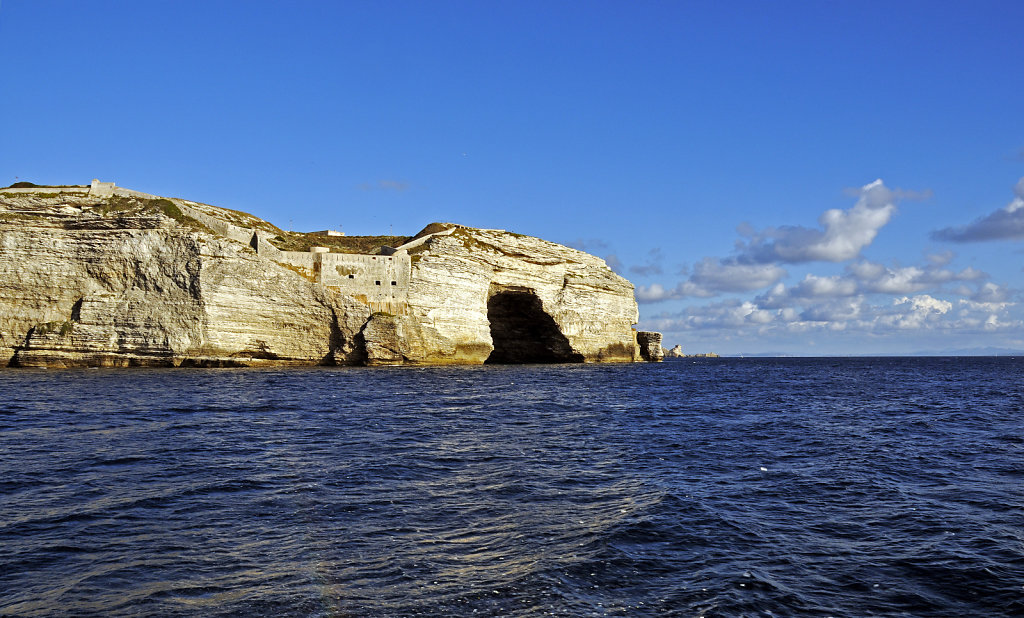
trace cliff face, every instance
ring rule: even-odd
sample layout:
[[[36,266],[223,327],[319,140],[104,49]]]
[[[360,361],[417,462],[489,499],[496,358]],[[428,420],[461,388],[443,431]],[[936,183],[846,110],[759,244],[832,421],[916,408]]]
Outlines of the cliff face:
[[[69,207],[67,199],[0,199],[0,313],[0,362],[23,366],[229,365],[280,363],[358,362],[363,350],[356,342],[370,310],[349,298],[332,294],[297,274],[261,258],[247,246],[189,228],[161,214],[138,209],[102,214],[104,203],[75,199]]]
[[[409,244],[412,267],[406,303],[395,313],[373,313],[364,302],[310,279],[309,273],[257,253],[235,233],[230,238],[212,229],[218,221],[191,219],[175,206],[179,201],[37,194],[0,195],[0,363],[21,366],[70,366],[189,365],[473,363],[496,362],[631,361],[638,357],[633,328],[638,316],[631,283],[616,275],[598,258],[553,243],[500,231],[451,228]]]
[[[371,323],[386,322],[421,331],[432,344],[418,346],[401,354],[403,362],[424,363],[633,361],[637,354],[632,324],[638,320],[632,284],[611,271],[604,261],[583,252],[532,237],[501,231],[454,227],[409,246],[413,272],[408,294],[408,315],[373,319]],[[369,349],[369,361],[396,362],[394,355],[378,357]],[[366,342],[377,339],[371,333]]]

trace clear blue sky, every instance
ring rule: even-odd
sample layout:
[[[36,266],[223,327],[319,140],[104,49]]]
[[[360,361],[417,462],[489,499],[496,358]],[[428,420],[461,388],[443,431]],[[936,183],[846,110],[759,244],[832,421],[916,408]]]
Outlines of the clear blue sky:
[[[436,220],[512,230],[583,248],[603,257],[638,286],[642,328],[658,329],[689,352],[896,353],[991,346],[1024,349],[1024,206],[1024,91],[1024,2],[424,2],[94,1],[0,0],[0,185],[20,179],[43,184],[86,183],[95,177],[139,190],[242,209],[297,231],[341,227],[347,234],[411,233]]]

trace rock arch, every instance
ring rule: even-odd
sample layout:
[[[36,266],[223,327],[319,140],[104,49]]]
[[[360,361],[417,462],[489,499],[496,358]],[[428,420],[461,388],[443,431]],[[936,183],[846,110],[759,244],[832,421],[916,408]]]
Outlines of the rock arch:
[[[584,356],[575,352],[555,321],[543,308],[543,303],[534,290],[527,288],[493,289],[487,304],[487,312],[492,342],[494,349],[486,360],[486,364],[512,364],[584,362]]]

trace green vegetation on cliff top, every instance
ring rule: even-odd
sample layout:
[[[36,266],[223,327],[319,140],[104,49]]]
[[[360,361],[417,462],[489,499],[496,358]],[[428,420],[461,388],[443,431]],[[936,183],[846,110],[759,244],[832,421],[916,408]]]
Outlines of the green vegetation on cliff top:
[[[185,214],[181,210],[172,200],[164,198],[147,199],[128,197],[113,196],[97,208],[97,212],[102,215],[129,216],[149,215],[160,214],[170,218],[182,225],[202,232],[213,233],[205,224]]]
[[[291,232],[283,232],[270,240],[280,250],[308,252],[314,246],[329,247],[333,253],[374,254],[379,253],[381,246],[395,247],[409,241],[412,237],[387,235],[379,236],[323,236],[311,233]]]
[[[3,188],[77,188],[87,188],[87,185],[39,185],[25,181],[20,181]]]
[[[271,239],[272,243],[281,250],[296,251],[304,252],[315,246],[329,247],[332,252],[362,254],[379,254],[381,246],[396,247],[415,239],[453,227],[454,224],[434,222],[429,224],[413,236],[391,235],[369,236],[324,236],[312,233],[292,232],[280,231],[277,236]]]

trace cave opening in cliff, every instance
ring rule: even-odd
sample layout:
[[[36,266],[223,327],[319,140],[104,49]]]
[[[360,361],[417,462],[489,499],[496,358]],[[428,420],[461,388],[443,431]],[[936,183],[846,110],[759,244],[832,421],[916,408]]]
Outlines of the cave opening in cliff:
[[[488,317],[494,349],[485,362],[489,364],[513,364],[583,362],[583,357],[572,350],[568,340],[561,332],[553,318],[544,311],[540,298],[531,291],[505,290],[493,294],[488,301]]]

